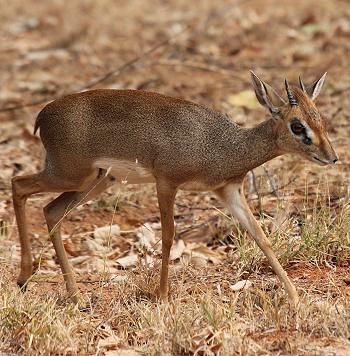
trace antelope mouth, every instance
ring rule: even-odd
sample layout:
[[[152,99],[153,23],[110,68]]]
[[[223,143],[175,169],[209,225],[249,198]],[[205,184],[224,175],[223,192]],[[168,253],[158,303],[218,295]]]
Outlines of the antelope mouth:
[[[324,165],[322,166],[330,164],[330,162],[325,160],[319,159],[318,157],[314,156],[312,156],[312,160],[320,165]]]

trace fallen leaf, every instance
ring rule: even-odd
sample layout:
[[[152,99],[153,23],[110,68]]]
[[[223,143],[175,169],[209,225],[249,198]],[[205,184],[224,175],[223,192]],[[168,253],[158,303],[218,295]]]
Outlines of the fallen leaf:
[[[100,239],[107,238],[113,236],[118,236],[120,233],[120,229],[119,225],[115,224],[114,225],[110,225],[97,228],[95,230],[93,234],[94,237],[97,238],[102,238]]]
[[[181,257],[185,250],[185,244],[183,240],[181,239],[180,239],[174,243],[172,247],[170,253],[170,260],[172,261],[177,259]]]
[[[41,61],[46,60],[49,58],[54,58],[64,60],[66,60],[70,58],[70,52],[64,49],[50,49],[48,50],[41,50],[33,51],[26,53],[26,54],[25,58],[31,61]]]
[[[119,282],[123,282],[123,281],[127,280],[127,276],[121,275],[112,275],[111,279],[110,277],[110,282],[115,283]]]
[[[83,242],[82,244],[84,251],[101,252],[99,253],[104,254],[107,252],[108,248],[104,246],[97,241],[91,238],[86,238]],[[100,239],[98,240],[102,242]]]
[[[124,257],[122,257],[116,260],[117,263],[124,268],[130,267],[136,265],[138,261],[138,256],[135,254],[131,254]]]
[[[206,243],[210,242],[215,234],[212,230],[211,226],[205,225],[203,225],[197,228],[191,229],[190,229],[182,233],[181,234],[181,239],[185,241],[186,243],[189,242],[201,242]]]
[[[139,228],[137,232],[137,236],[139,239],[139,245],[140,247],[153,252],[156,246],[157,241],[155,235],[154,231],[150,225],[146,223]]]
[[[230,286],[230,289],[234,291],[246,290],[247,289],[253,286],[253,283],[249,280],[242,280],[240,281],[239,281],[233,285]]]
[[[322,33],[326,34],[325,33],[329,32],[331,26],[330,23],[326,22],[322,21],[324,22],[313,23],[309,23],[301,27],[301,31],[305,32],[304,33],[313,35],[313,34],[317,33],[321,34]]]
[[[80,255],[79,251],[77,251],[74,245],[70,239],[63,241],[64,245],[64,247],[67,253],[72,256],[74,257],[78,257]]]
[[[193,256],[195,257],[191,257],[190,261],[190,265],[191,264],[197,267],[203,267],[207,265],[208,261],[206,258],[199,256]]]
[[[154,258],[151,256],[147,255],[143,258],[142,262],[145,262],[148,267],[153,267],[154,265]]]
[[[73,265],[77,265],[85,262],[92,258],[91,256],[80,256],[72,258],[71,257],[70,261]]]
[[[233,106],[245,107],[249,109],[256,109],[260,106],[256,98],[254,91],[250,90],[245,90],[235,94],[233,94],[229,95],[228,99],[228,103]]]
[[[225,254],[220,250],[214,250],[204,245],[194,244],[188,244],[186,248],[186,252],[191,254],[192,257],[201,257],[206,259],[214,264],[218,264],[222,261],[225,256]]]

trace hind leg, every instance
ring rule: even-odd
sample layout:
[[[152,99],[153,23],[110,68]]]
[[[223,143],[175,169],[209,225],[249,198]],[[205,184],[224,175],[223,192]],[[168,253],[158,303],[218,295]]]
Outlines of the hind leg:
[[[17,176],[12,178],[12,188],[13,204],[16,218],[21,249],[21,268],[19,276],[17,280],[18,285],[22,288],[25,288],[26,283],[32,274],[33,266],[31,247],[31,242],[28,234],[25,210],[25,205],[28,198],[33,194],[44,192],[61,192],[69,189],[69,185],[72,185],[72,191],[75,183],[72,183],[56,179],[50,174],[44,170],[44,171],[36,174],[24,176]]]
[[[13,178],[12,181],[13,204],[16,217],[21,249],[21,270],[18,279],[18,285],[22,288],[32,273],[33,266],[31,248],[31,242],[28,235],[25,210],[25,205],[27,200],[30,195],[41,192],[49,191],[49,186],[45,182],[40,172],[39,174],[35,174],[26,176],[18,176]]]
[[[87,184],[96,178],[96,171],[87,173],[86,169],[80,177],[75,176],[68,179],[63,179],[45,170],[36,174],[24,176],[17,176],[12,178],[12,190],[13,204],[16,218],[21,249],[21,270],[17,282],[20,287],[24,289],[27,281],[32,274],[33,266],[31,247],[31,242],[28,233],[25,209],[27,199],[33,194],[44,192],[59,192],[76,190],[82,186],[87,186]]]
[[[61,195],[44,207],[44,212],[49,232],[63,275],[66,285],[67,290],[69,295],[76,304],[79,300],[78,294],[79,294],[72,269],[69,263],[64,247],[61,236],[61,225],[62,221],[73,209],[89,200],[90,200],[97,196],[109,187],[115,183],[113,177],[104,175],[104,176],[95,179],[86,190],[82,191],[63,192]]]

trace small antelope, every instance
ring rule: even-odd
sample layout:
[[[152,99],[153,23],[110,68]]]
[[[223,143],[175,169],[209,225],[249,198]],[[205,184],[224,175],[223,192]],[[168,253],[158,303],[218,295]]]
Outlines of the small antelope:
[[[34,134],[40,127],[40,136],[46,151],[45,168],[36,174],[12,178],[13,203],[16,216],[21,247],[21,269],[18,279],[18,285],[24,288],[32,273],[33,266],[30,239],[28,235],[25,213],[25,204],[28,197],[38,192],[55,192],[63,193],[43,208],[49,232],[64,278],[69,296],[77,303],[78,289],[62,241],[60,230],[62,218],[74,208],[92,199],[112,185],[126,179],[128,183],[156,183],[162,229],[162,262],[159,293],[162,299],[166,299],[168,294],[168,274],[169,256],[175,232],[174,221],[174,201],[177,190],[213,191],[223,202],[253,238],[266,256],[275,273],[284,285],[293,304],[298,305],[297,291],[275,256],[270,243],[247,205],[242,188],[242,183],[247,172],[280,155],[287,153],[299,154],[310,161],[323,165],[335,163],[338,158],[328,138],[325,121],[313,102],[321,91],[326,74],[309,86],[305,86],[300,78],[300,87],[290,87],[286,79],[285,84],[288,100],[283,99],[275,90],[251,72],[252,81],[258,101],[270,111],[270,118],[252,129],[241,127],[219,112],[191,102],[155,93],[138,90],[118,90],[108,89],[94,90],[68,95],[45,106],[36,119]]]

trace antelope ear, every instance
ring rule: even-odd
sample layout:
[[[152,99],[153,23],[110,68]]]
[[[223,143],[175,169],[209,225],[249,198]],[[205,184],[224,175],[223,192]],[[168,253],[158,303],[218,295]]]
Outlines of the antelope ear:
[[[286,103],[282,97],[269,85],[261,80],[253,71],[250,71],[251,75],[252,82],[255,92],[257,98],[260,104],[266,107],[270,112],[274,118],[280,118],[280,107],[284,106]]]
[[[327,73],[326,71],[320,78],[310,85],[306,87],[304,91],[307,93],[312,100],[315,100],[320,93],[321,90],[325,80]]]

